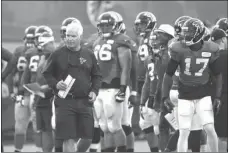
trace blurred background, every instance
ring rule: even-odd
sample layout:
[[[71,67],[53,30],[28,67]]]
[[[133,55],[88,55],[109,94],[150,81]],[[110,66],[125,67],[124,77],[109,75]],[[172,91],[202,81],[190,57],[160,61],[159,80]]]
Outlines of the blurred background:
[[[24,29],[30,25],[48,25],[53,29],[55,38],[58,43],[60,40],[60,25],[63,20],[68,17],[76,17],[81,21],[84,27],[84,38],[88,38],[92,34],[96,32],[96,28],[95,26],[97,17],[103,12],[110,10],[117,11],[122,15],[127,28],[128,35],[135,37],[132,30],[134,21],[137,14],[142,11],[150,11],[157,17],[158,25],[164,23],[173,24],[178,17],[183,15],[187,15],[198,18],[206,22],[209,27],[214,24],[219,17],[227,17],[227,1],[2,1],[2,8],[2,45],[6,48],[13,52],[15,48],[22,43],[22,39],[24,35]],[[4,142],[7,138],[10,142],[13,140],[14,122],[14,104],[8,97],[2,99],[2,129],[5,137]],[[28,139],[31,140],[31,128],[28,132]]]

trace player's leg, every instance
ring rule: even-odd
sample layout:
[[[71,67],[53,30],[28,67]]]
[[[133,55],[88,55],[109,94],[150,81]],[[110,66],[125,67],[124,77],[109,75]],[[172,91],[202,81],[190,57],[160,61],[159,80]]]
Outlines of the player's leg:
[[[99,119],[99,125],[101,129],[101,135],[103,135],[103,139],[101,139],[101,151],[104,152],[114,152],[116,147],[114,142],[113,137],[111,133],[108,128],[107,116],[111,117],[113,113],[113,111],[112,107],[108,107],[110,103],[110,102],[108,103],[108,102],[110,95],[109,95],[110,93],[106,91],[108,89],[101,89],[99,92],[99,96],[97,97],[96,102],[94,106],[96,111],[96,114]],[[106,111],[109,112],[105,114],[105,109],[109,109]],[[107,102],[108,104],[106,104]]]
[[[154,128],[150,119],[149,120],[149,116],[146,114],[144,114],[143,117],[141,115],[140,120],[140,126],[143,132],[145,133],[148,145],[149,145],[151,152],[158,152],[159,148],[158,150],[158,139],[156,135],[154,133]]]
[[[126,99],[123,104],[124,106],[122,107],[124,107],[122,119],[122,127],[124,132],[126,136],[126,142],[127,152],[134,152],[134,140],[135,140],[133,131],[132,130],[131,122],[133,110],[133,107],[129,108],[128,101],[128,97],[130,90],[129,92],[129,87],[127,93]]]
[[[191,125],[194,112],[194,103],[191,101],[190,100],[178,99],[178,117],[179,131],[179,135],[177,149],[178,152],[187,152],[188,148],[188,140],[190,132]]]
[[[168,122],[165,118],[165,115],[168,113],[162,112],[160,113],[160,117],[159,132],[160,132],[159,135],[159,150],[161,150],[163,152],[165,149],[168,143],[169,138],[170,134],[170,126]]]
[[[100,137],[100,133],[101,129],[100,131],[99,121],[98,118],[96,114],[96,110],[98,111],[102,108],[96,108],[98,107],[102,107],[98,104],[95,103],[99,103],[98,101],[96,102],[95,100],[94,105],[93,113],[94,119],[94,129],[92,143],[90,146],[90,152],[97,152],[97,151],[99,147],[100,139],[101,135]],[[98,113],[100,113],[99,111]]]
[[[30,117],[29,106],[22,106],[21,103],[16,103],[15,106],[15,129],[14,142],[15,152],[21,152],[22,149],[25,142],[26,137],[26,133],[29,122]],[[25,97],[24,98],[25,101],[29,101],[29,98]]]
[[[206,132],[203,130],[201,130],[200,137],[200,152],[208,152],[209,150],[208,151],[207,137]]]
[[[104,139],[104,133],[100,128],[100,150],[101,152],[105,152],[105,148]]]
[[[55,131],[56,127],[56,114],[58,113],[56,108],[55,101],[56,97],[54,97],[52,101],[52,120],[51,122],[53,131],[54,139],[54,151],[57,152],[63,152],[63,140],[61,139],[57,139],[56,136],[55,132],[57,131]]]
[[[217,134],[219,138],[219,152],[222,152],[227,149],[227,93],[223,93],[221,97],[221,100],[222,104],[221,109],[217,116],[215,116],[215,129]]]
[[[34,135],[34,141],[36,146],[36,150],[37,152],[41,152],[42,150],[42,135],[41,131],[39,131],[37,130],[36,115],[35,104],[34,106],[35,99],[35,95],[32,95],[31,93],[30,97],[30,101],[29,106],[30,112],[31,116],[30,114],[30,119],[32,123]]]
[[[169,123],[170,123],[173,128],[177,130],[170,136],[170,137],[167,145],[165,149],[165,152],[168,152],[175,151],[177,147],[177,144],[179,136],[179,131],[178,116],[178,94],[179,96],[178,90],[171,90],[170,93],[170,99],[171,101],[175,106],[172,113],[173,113],[175,120],[173,120],[171,119]]]
[[[214,123],[214,119],[213,110],[212,101],[210,95],[199,100],[196,106],[196,110],[199,116],[204,129],[207,135],[207,139],[210,151],[214,152],[218,152],[218,139],[217,134],[215,130]]]
[[[104,110],[108,125],[108,128],[111,133],[111,134],[112,135],[107,135],[110,137],[108,138],[111,143],[113,138],[114,140],[116,147],[118,147],[118,152],[125,152],[126,150],[126,137],[122,128],[121,121],[123,113],[123,102],[121,103],[116,102],[115,95],[117,94],[118,90],[119,89],[108,89],[106,93],[107,93],[104,103]],[[105,143],[106,141],[106,135],[105,136]],[[106,133],[104,134],[110,134],[110,133]]]
[[[53,135],[51,123],[52,113],[51,106],[49,106],[45,108],[42,108],[41,112],[44,125],[44,127],[42,131],[42,147],[44,152],[52,152],[52,151],[54,144],[53,139]],[[48,100],[47,102],[49,102]]]

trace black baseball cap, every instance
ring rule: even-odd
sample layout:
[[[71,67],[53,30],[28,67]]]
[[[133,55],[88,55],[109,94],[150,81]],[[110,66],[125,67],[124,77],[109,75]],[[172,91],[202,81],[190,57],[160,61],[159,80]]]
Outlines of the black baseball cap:
[[[214,28],[212,32],[211,33],[211,39],[212,41],[216,41],[223,38],[224,37],[226,37],[226,34],[224,30],[218,28]]]

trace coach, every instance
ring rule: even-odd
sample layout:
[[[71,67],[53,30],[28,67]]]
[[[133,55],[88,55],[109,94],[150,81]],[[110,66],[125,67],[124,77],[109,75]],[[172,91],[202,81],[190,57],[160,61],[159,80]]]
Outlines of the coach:
[[[52,54],[48,60],[46,67],[43,72],[43,74],[48,84],[55,92],[56,120],[56,139],[64,139],[63,148],[63,152],[75,152],[74,147],[74,140],[80,138],[81,138],[77,148],[77,152],[85,152],[90,145],[92,140],[94,123],[92,107],[98,93],[98,91],[101,85],[101,73],[95,57],[92,51],[90,50],[81,43],[81,39],[83,34],[83,27],[79,21],[71,23],[67,26],[66,31],[65,45],[59,48]],[[58,95],[59,90],[66,90],[67,86],[63,80],[69,75],[76,79],[66,98],[60,98]]]
[[[228,40],[225,31],[223,31],[223,30],[215,27],[211,33],[211,41],[212,41],[218,44],[220,49],[220,53],[219,62],[220,62],[223,81],[222,91],[221,98],[222,106],[220,107],[221,109],[217,115],[215,117],[215,129],[218,136],[220,138],[220,146],[223,148],[226,148],[227,142],[226,143],[227,139],[227,59],[228,53],[227,46]],[[221,146],[221,145],[225,145],[223,146]]]

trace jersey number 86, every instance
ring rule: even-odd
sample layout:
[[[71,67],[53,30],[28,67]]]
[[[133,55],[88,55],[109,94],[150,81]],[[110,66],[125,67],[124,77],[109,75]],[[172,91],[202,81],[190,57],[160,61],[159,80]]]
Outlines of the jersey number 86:
[[[104,44],[101,46],[102,45],[97,45],[94,50],[94,53],[97,59],[98,59],[98,56],[101,61],[110,61],[112,57],[112,53],[111,52],[112,46],[109,44]]]

